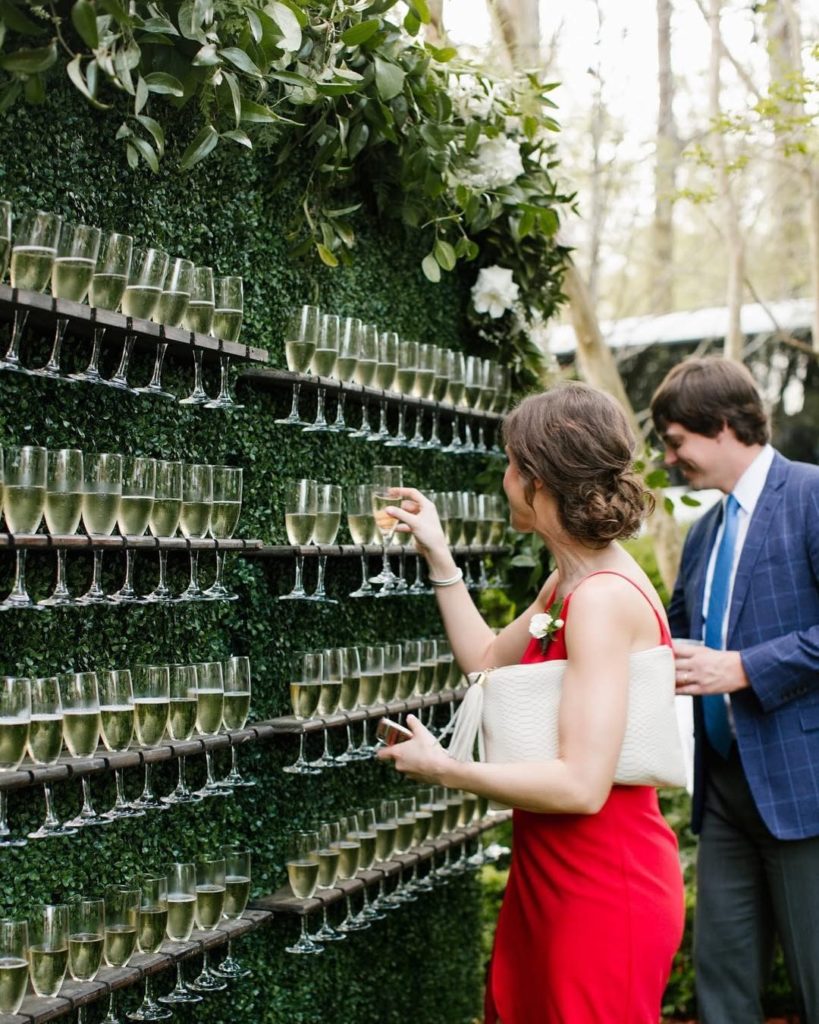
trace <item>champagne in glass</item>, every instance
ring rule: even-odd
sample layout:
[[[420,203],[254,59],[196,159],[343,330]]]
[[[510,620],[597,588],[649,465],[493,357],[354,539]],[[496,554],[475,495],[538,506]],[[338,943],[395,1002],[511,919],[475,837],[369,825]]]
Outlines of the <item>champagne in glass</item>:
[[[75,981],[89,982],[95,979],[102,963],[104,940],[105,916],[105,904],[104,899],[77,897],[69,900],[68,970]]]
[[[309,899],[314,895],[319,879],[319,834],[314,831],[302,831],[292,834],[288,843],[287,859],[286,863],[289,883],[294,896],[299,899]],[[287,952],[298,954],[314,955],[323,952],[322,945],[312,941],[307,932],[306,925],[306,915],[300,915],[300,936],[295,944],[286,948]]]
[[[168,891],[168,877],[144,875],[139,879],[141,892],[137,940],[139,949],[144,955],[157,953],[165,937],[169,914]],[[153,990],[154,974],[146,973],[142,1004],[135,1010],[126,1015],[129,1020],[142,1021],[166,1020],[172,1016],[172,1010],[162,1006],[155,1000]]]
[[[182,501],[179,525],[184,538],[197,539],[206,537],[210,526],[213,501],[213,479],[212,466],[205,464],[183,464],[182,479]],[[190,566],[190,579],[187,589],[177,598],[179,602],[206,600],[198,581],[198,568],[199,550],[192,547],[189,552]]]
[[[99,744],[100,734],[100,710],[97,672],[64,673],[59,679],[63,714],[63,735],[66,747],[72,757],[84,759],[93,757]],[[107,820],[97,813],[92,804],[89,774],[82,774],[83,805],[78,815],[66,823],[69,828],[108,824]]]
[[[196,890],[195,917],[197,928],[204,931],[212,931],[218,926],[223,914],[226,895],[226,864],[224,856],[199,858],[196,863]],[[195,991],[204,993],[224,990],[227,986],[227,982],[221,979],[210,969],[209,958],[209,951],[205,948],[202,972],[189,986]]]
[[[46,767],[56,764],[62,751],[63,739],[63,715],[58,676],[35,679],[31,680],[31,717],[28,741],[28,754],[34,764]],[[53,805],[53,783],[46,780],[44,787],[46,813],[44,823],[27,837],[33,839],[76,834],[76,829],[61,824],[55,813]]]
[[[167,732],[170,739],[183,742],[188,740],[194,735],[197,713],[197,679],[196,666],[176,664],[170,667],[170,707]],[[174,791],[167,796],[161,798],[166,804],[191,803],[198,803],[202,798],[190,790],[186,778],[186,758],[182,754],[178,759],[178,782]]]
[[[366,547],[380,542],[380,535],[375,524],[372,512],[372,486],[367,484],[359,484],[347,489],[347,523],[352,542],[363,547],[360,555],[361,571],[361,581],[357,589],[347,596],[354,598],[374,596],[375,591],[368,579],[368,567]]]
[[[346,395],[344,385],[353,382],[360,349],[360,339],[362,327],[361,321],[354,317],[342,317],[338,354],[333,374],[341,383],[338,400],[336,417],[332,424],[331,429],[335,432],[350,432],[351,428],[347,427],[344,414]]]
[[[319,325],[321,313],[317,306],[305,305],[289,313],[284,337],[286,361],[289,372],[297,374],[305,374],[309,367],[318,341]],[[303,427],[309,425],[299,417],[299,399],[302,381],[296,379],[293,383],[291,409],[288,416],[274,421],[280,424]]]
[[[93,308],[114,311],[119,309],[124,294],[131,265],[133,242],[131,236],[115,232],[111,232],[102,238],[89,291],[89,302]],[[69,375],[70,379],[94,383],[105,383],[98,369],[102,343],[106,332],[106,327],[95,327],[91,357],[85,370]]]
[[[412,395],[418,368],[418,356],[419,346],[416,341],[406,340],[400,340],[398,347],[398,359],[395,380],[396,390],[404,397]],[[386,447],[403,447],[407,445],[408,439],[405,432],[406,410],[406,403],[402,400],[399,407],[399,415],[397,431],[393,437],[386,441]]]
[[[201,662],[196,665],[197,697],[196,731],[198,735],[205,737],[218,735],[222,727],[224,710],[224,675],[222,663],[217,661]],[[216,781],[213,770],[213,753],[211,748],[206,746],[205,752],[206,766],[206,784],[197,792],[200,797],[220,796],[224,797],[232,795],[232,790]]]
[[[370,578],[370,583],[381,583],[382,587],[377,596],[388,597],[394,593],[398,579],[390,567],[387,550],[398,522],[395,518],[389,515],[385,510],[388,506],[400,505],[401,499],[393,494],[393,489],[403,487],[402,466],[373,466],[372,491],[372,510],[376,526],[381,536],[382,556],[382,570],[378,576]]]
[[[31,684],[28,678],[6,676],[0,678],[0,773],[16,771],[23,759],[29,734],[31,714]],[[0,847],[21,847],[27,844],[26,839],[13,839],[7,824],[7,790],[0,787]]]
[[[212,333],[215,303],[215,297],[213,271],[210,267],[199,266],[194,268],[192,279],[190,300],[183,316],[182,323],[183,328],[191,332],[207,335]],[[194,367],[195,375],[193,391],[185,398],[180,400],[180,404],[189,406],[206,405],[210,400],[203,386],[202,365],[203,349],[197,345],[194,349]]]
[[[2,919],[0,923],[0,1014],[17,1015],[25,996],[28,979],[28,922],[24,920]]]
[[[69,917],[69,907],[65,904],[38,905],[29,921],[30,938],[29,951],[29,976],[32,988],[38,997],[54,997],[59,993],[68,967]]]
[[[136,949],[138,930],[141,895],[140,889],[130,885],[110,886],[105,889],[105,925],[103,949],[104,958],[108,966],[117,968],[127,966]],[[109,994],[108,1011],[101,1024],[119,1024],[117,1013],[118,990],[112,987]]]
[[[418,369],[413,389],[413,396],[426,400],[432,397],[436,369],[437,347],[431,344],[421,344],[418,350]],[[425,441],[423,435],[423,407],[418,407],[414,434],[407,447],[419,449],[436,448],[431,436],[429,443]]]
[[[194,925],[194,915],[196,903],[196,869],[193,863],[175,863],[170,866],[168,874],[168,913],[166,933],[169,941],[183,943],[189,941]],[[176,986],[168,995],[160,996],[158,1002],[170,1005],[198,1003],[202,1001],[202,996],[190,991],[185,984],[182,973],[182,960],[176,960]]]
[[[122,312],[129,318],[151,320],[160,300],[169,262],[168,254],[161,250],[152,248],[134,251],[129,271],[127,283],[122,300]],[[134,392],[128,383],[127,376],[131,355],[136,336],[129,330],[125,338],[118,367],[111,379],[103,382],[114,388]]]
[[[334,889],[339,870],[341,854],[339,844],[341,836],[339,821],[322,822],[319,827],[319,860],[318,889]],[[346,938],[345,934],[337,930],[330,925],[327,915],[327,904],[324,902],[322,909],[322,923],[318,931],[309,936],[311,940],[317,942],[340,941]]]
[[[76,533],[81,519],[84,481],[83,452],[71,449],[49,450],[47,456],[45,515],[46,525],[51,536],[72,535]],[[65,572],[66,548],[57,548],[57,579],[52,594],[38,603],[42,606],[51,607],[70,605],[74,603],[67,586]]]
[[[370,442],[387,442],[391,439],[387,426],[387,401],[385,392],[392,390],[397,371],[399,336],[395,331],[384,331],[379,335],[378,346],[378,361],[376,367],[374,385],[382,390],[380,409],[379,427],[377,431],[368,435],[365,439]]]
[[[142,536],[147,530],[155,498],[157,460],[150,458],[128,456],[123,459],[123,471],[122,492],[117,513],[117,524],[121,536]],[[133,585],[135,550],[129,547],[126,551],[126,574],[121,588],[107,599],[114,603],[133,603],[139,600]]]
[[[285,507],[285,525],[289,543],[295,547],[300,548],[308,543],[312,537],[317,511],[317,481],[306,479],[293,481],[288,481],[285,485],[284,503]],[[279,600],[298,599],[308,599],[303,584],[304,555],[298,549],[296,553],[295,579],[293,587],[288,594],[279,596]]]
[[[124,752],[130,748],[134,731],[134,701],[132,677],[129,669],[116,670],[105,670],[98,672],[98,686],[100,702],[100,733],[104,745],[110,752]],[[108,820],[142,816],[144,812],[133,808],[126,799],[124,792],[123,767],[117,767],[115,771],[116,799],[114,806],[103,816]]]
[[[5,200],[0,200],[0,281],[2,281],[8,268],[11,250],[11,232],[12,210],[11,203]]]
[[[341,318],[333,314],[323,314],[320,321],[318,341],[310,363],[310,372],[317,377],[329,377],[333,376],[339,351],[341,332]],[[320,384],[318,388],[316,414],[313,423],[304,428],[304,432],[327,432],[332,430],[325,417],[325,402],[326,388]]]
[[[12,288],[26,291],[43,292],[48,284],[50,279],[60,233],[62,220],[57,214],[40,211],[25,212],[16,223],[11,251],[10,280]],[[11,339],[4,357],[0,363],[0,370],[9,370],[26,374],[31,372],[22,366],[20,359],[20,344],[29,314],[28,309],[22,306],[15,309]]]
[[[224,664],[224,689],[223,724],[227,731],[244,729],[249,712],[251,695],[251,675],[249,658],[242,656],[232,656]],[[231,771],[221,784],[233,788],[250,788],[256,785],[255,781],[243,777],[239,771],[238,758],[238,746],[234,744],[231,747]]]
[[[101,234],[98,228],[86,225],[63,222],[51,276],[51,291],[54,298],[81,302],[86,298],[95,269]],[[45,366],[31,372],[35,375],[57,379],[61,378],[60,353],[68,321],[66,317],[58,316],[56,320],[54,340],[49,360]]]
[[[396,848],[398,828],[397,817],[397,801],[393,799],[381,800],[375,809],[376,863],[382,863],[391,860]],[[397,909],[402,905],[392,894],[388,895],[385,891],[383,874],[379,881],[378,894],[372,905],[377,911]]]
[[[342,490],[340,486],[332,484],[318,484],[316,513],[311,540],[313,545],[330,546],[335,543],[340,523],[342,502]],[[327,554],[320,553],[316,588],[309,599],[317,602],[335,604],[339,603],[334,599],[327,597],[325,589],[325,577]]]
[[[152,316],[154,322],[170,327],[178,327],[181,323],[190,300],[194,265],[189,259],[175,258],[170,260],[159,300]],[[163,389],[161,379],[162,367],[168,344],[166,340],[158,344],[151,381],[146,385],[135,389],[137,393],[150,395],[176,401],[176,396]]]
[[[213,503],[209,529],[211,537],[217,540],[230,539],[237,528],[241,511],[243,472],[241,468],[228,466],[212,466],[213,484]],[[204,592],[206,598],[217,600],[238,600],[238,595],[229,591],[223,583],[225,552],[217,548],[216,557],[216,575],[213,585]]]
[[[149,520],[149,530],[154,538],[169,538],[174,536],[179,524],[182,506],[183,484],[183,463],[176,461],[158,461],[156,469],[156,484],[155,497]],[[144,600],[151,603],[166,602],[172,600],[172,593],[167,584],[167,549],[159,548],[159,580],[154,590]]]
[[[294,717],[300,720],[312,718],[318,707],[323,677],[323,655],[318,652],[298,652],[294,655],[291,670],[290,695]],[[305,759],[305,734],[302,730],[300,737],[298,759],[291,765],[285,766],[283,771],[290,774],[309,775],[319,774],[322,769],[310,765]]]
[[[446,396],[446,401],[453,406],[456,407],[453,420],[451,442],[442,451],[458,454],[464,446],[460,436],[459,415],[457,408],[460,404],[464,393],[465,381],[465,359],[463,353],[453,350],[448,350],[448,373],[449,381]]]
[[[30,535],[36,533],[42,519],[46,497],[47,465],[47,450],[41,447],[25,446],[6,448],[4,455],[3,509],[7,528],[11,534]],[[26,548],[16,548],[15,578],[12,590],[1,605],[0,609],[33,609],[37,607],[28,594],[25,582]]]
[[[372,384],[378,362],[378,346],[379,332],[376,324],[363,324],[359,334],[359,353],[354,373],[354,382],[363,387],[368,387]],[[362,414],[359,428],[351,432],[350,436],[365,440],[373,434],[369,419],[369,405],[366,395],[362,395]]]
[[[144,748],[149,749],[159,746],[163,739],[167,728],[170,712],[170,667],[166,665],[143,665],[136,668],[133,681],[134,695],[134,725],[138,743]],[[167,809],[167,805],[154,794],[152,787],[152,761],[144,759],[144,785],[142,794],[130,805],[139,810]]]
[[[251,855],[249,850],[232,845],[227,845],[220,848],[225,860],[225,878],[226,890],[223,917],[228,920],[237,920],[242,917],[249,898],[251,878]],[[228,980],[237,980],[249,976],[253,973],[232,956],[231,939],[228,938],[227,955],[213,973]]]
[[[82,503],[82,520],[89,537],[110,536],[117,522],[117,514],[122,491],[122,456],[114,453],[86,453],[84,457],[84,473],[85,479]],[[103,549],[95,548],[92,581],[88,591],[76,601],[79,605],[104,603],[106,599],[102,586],[102,571]]]
[[[344,657],[344,648],[329,648],[324,650],[322,661],[322,678],[317,709],[320,716],[331,716],[335,714],[338,708],[344,683],[345,662]],[[329,743],[330,728],[325,728],[323,753],[319,759],[310,764],[317,768],[342,766],[343,762],[338,762],[331,754]]]
[[[223,341],[232,342],[238,341],[243,317],[243,279],[239,276],[231,275],[214,278],[215,305],[212,334]],[[206,404],[206,408],[235,409],[244,407],[234,400],[230,393],[229,380],[230,357],[220,350],[220,389],[216,398]]]

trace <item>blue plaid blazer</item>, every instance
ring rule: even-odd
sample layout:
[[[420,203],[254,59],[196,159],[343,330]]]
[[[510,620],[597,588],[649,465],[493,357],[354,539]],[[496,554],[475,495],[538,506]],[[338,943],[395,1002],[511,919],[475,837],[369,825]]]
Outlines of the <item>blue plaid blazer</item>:
[[[750,523],[737,570],[729,614],[726,648],[739,651],[751,688],[731,694],[740,758],[759,812],[773,835],[784,840],[819,835],[819,466],[791,462],[776,454]],[[696,523],[686,539],[680,570],[668,612],[672,635],[701,638],[704,587],[708,562],[723,511],[720,502]],[[695,778],[692,825],[697,832],[701,826],[705,783],[705,764],[701,700],[695,698]]]

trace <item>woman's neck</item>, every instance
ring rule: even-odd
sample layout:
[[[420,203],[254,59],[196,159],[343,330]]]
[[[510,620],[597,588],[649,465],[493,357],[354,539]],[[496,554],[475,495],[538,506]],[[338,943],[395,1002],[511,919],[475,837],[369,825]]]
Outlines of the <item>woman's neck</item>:
[[[558,595],[562,597],[571,592],[580,581],[590,574],[600,570],[617,568],[622,566],[623,551],[618,543],[614,542],[601,549],[590,548],[580,544],[561,545],[551,548],[556,564],[559,579],[558,586]]]

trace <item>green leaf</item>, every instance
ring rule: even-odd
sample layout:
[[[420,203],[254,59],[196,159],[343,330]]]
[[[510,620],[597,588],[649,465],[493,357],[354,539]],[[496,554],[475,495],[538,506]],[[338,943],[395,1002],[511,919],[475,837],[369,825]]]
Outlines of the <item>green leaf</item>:
[[[444,47],[442,48],[436,47],[429,43],[425,43],[425,48],[438,63],[447,63],[456,57],[458,53],[457,49],[453,47]]]
[[[71,9],[71,19],[75,29],[88,47],[93,50],[99,45],[99,40],[95,8],[89,0],[76,0]]]
[[[24,93],[26,102],[32,105],[39,105],[43,103],[45,99],[45,89],[42,77],[38,74],[27,76],[24,86]]]
[[[0,89],[0,113],[4,113],[12,107],[19,97],[22,90],[22,86],[19,79],[13,79]]]
[[[308,15],[304,12],[297,1],[298,0],[282,0],[282,3],[291,10],[299,25],[303,29],[307,27],[310,23]]]
[[[180,168],[187,171],[211,153],[218,143],[219,135],[213,125],[207,124],[194,138],[183,154],[180,160]]]
[[[156,145],[157,150],[160,156],[164,155],[165,139],[164,132],[160,124],[154,119],[146,115],[137,115],[136,119],[152,136]]]
[[[405,16],[403,24],[405,29],[409,35],[416,36],[420,30],[421,26],[421,22],[417,15],[410,9]]]
[[[180,97],[184,95],[184,90],[181,82],[175,76],[162,72],[153,72],[146,75],[144,80],[150,92],[161,94],[166,94]]]
[[[439,264],[433,254],[428,254],[422,261],[421,266],[423,273],[428,280],[433,283],[438,283],[441,279],[441,270]]]
[[[193,0],[184,0],[179,9],[177,20],[181,32],[186,38],[195,40],[203,44],[207,42],[202,26],[203,12]]]
[[[685,505],[689,507],[701,507],[701,501],[689,494],[683,494],[680,498],[680,502]]]
[[[464,139],[464,149],[466,153],[471,153],[474,151],[480,136],[481,130],[483,126],[481,122],[477,120],[471,120],[466,129]]]
[[[658,468],[649,472],[645,477],[645,483],[650,488],[656,488],[665,486],[668,482],[668,472],[663,468]]]
[[[356,158],[363,150],[366,146],[369,139],[370,131],[369,126],[363,122],[357,122],[350,131],[347,149],[348,156],[352,160]]]
[[[442,239],[438,239],[435,243],[433,250],[434,257],[438,264],[445,270],[450,271],[454,269],[457,261],[455,250],[450,243]]]
[[[223,80],[227,85],[230,92],[233,106],[235,121],[237,128],[241,119],[242,113],[242,98],[238,82],[235,75],[228,71],[223,71]]]
[[[130,141],[126,143],[126,151],[127,161],[130,167],[134,169],[138,166],[139,160],[139,154],[137,150]]]
[[[279,120],[279,117],[267,107],[252,101],[242,98],[241,101],[241,113],[240,120],[246,122],[267,124],[274,123]]]
[[[344,44],[350,46],[358,46],[365,42],[379,29],[381,24],[379,19],[367,19],[349,28],[342,34],[341,39]]]
[[[258,78],[262,77],[261,71],[245,51],[237,47],[228,47],[218,51],[219,55],[228,61],[241,71]]]
[[[673,516],[675,510],[673,501],[669,496],[665,496],[663,500],[663,506],[666,513]]]
[[[0,0],[0,17],[9,29],[23,35],[39,35],[43,33],[43,26],[32,20],[11,0]]]
[[[88,85],[83,75],[81,64],[82,57],[78,54],[69,63],[66,68],[69,78],[74,85],[94,107],[101,110],[106,109],[111,109],[109,105],[103,103],[96,99]]]
[[[137,81],[134,108],[136,114],[139,114],[147,102],[149,94],[148,87],[142,75],[139,75]]]
[[[272,79],[284,82],[288,84],[296,85],[302,87],[313,87],[313,81],[295,72],[281,71],[269,71],[266,77]]]
[[[401,68],[377,55],[374,59],[375,67],[375,75],[377,90],[380,97],[384,102],[391,100],[401,92],[403,88],[406,74]]]
[[[129,140],[128,145],[135,148],[154,172],[158,172],[159,166],[157,155],[152,146],[145,140],[135,135]]]
[[[430,11],[426,0],[409,0],[410,9],[414,12],[420,21],[424,24],[428,24],[430,21]]]
[[[54,39],[48,46],[36,48],[25,48],[6,54],[0,55],[0,67],[7,71],[33,74],[47,70],[57,61],[57,45]]]
[[[236,142],[250,149],[253,149],[252,141],[246,133],[240,129],[235,129],[222,132],[222,137]]]
[[[326,245],[318,242],[315,243],[318,254],[322,262],[329,267],[336,267],[340,264],[337,258]]]
[[[263,30],[261,22],[256,12],[249,8],[246,13],[252,36],[256,44],[261,42],[263,35]]]
[[[117,0],[98,0],[100,7],[114,18],[117,23],[121,25],[130,24],[131,20],[124,6]]]
[[[191,60],[192,66],[216,66],[221,63],[221,59],[218,55],[216,45],[212,43],[207,43],[200,48]]]
[[[302,28],[293,8],[283,3],[275,0],[264,8],[265,13],[275,22],[282,34],[281,44],[283,49],[289,52],[296,52],[300,49],[302,41]]]

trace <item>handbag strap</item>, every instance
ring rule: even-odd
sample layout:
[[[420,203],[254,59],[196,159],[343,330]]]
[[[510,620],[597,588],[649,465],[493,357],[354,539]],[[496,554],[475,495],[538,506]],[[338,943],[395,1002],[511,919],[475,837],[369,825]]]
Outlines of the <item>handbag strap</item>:
[[[471,683],[452,722],[443,731],[441,735],[442,740],[451,729],[452,733],[447,749],[449,755],[460,761],[468,762],[473,760],[475,743],[477,738],[479,750],[478,755],[481,761],[486,760],[481,726],[484,694],[483,683],[487,675],[487,672],[479,672]]]

